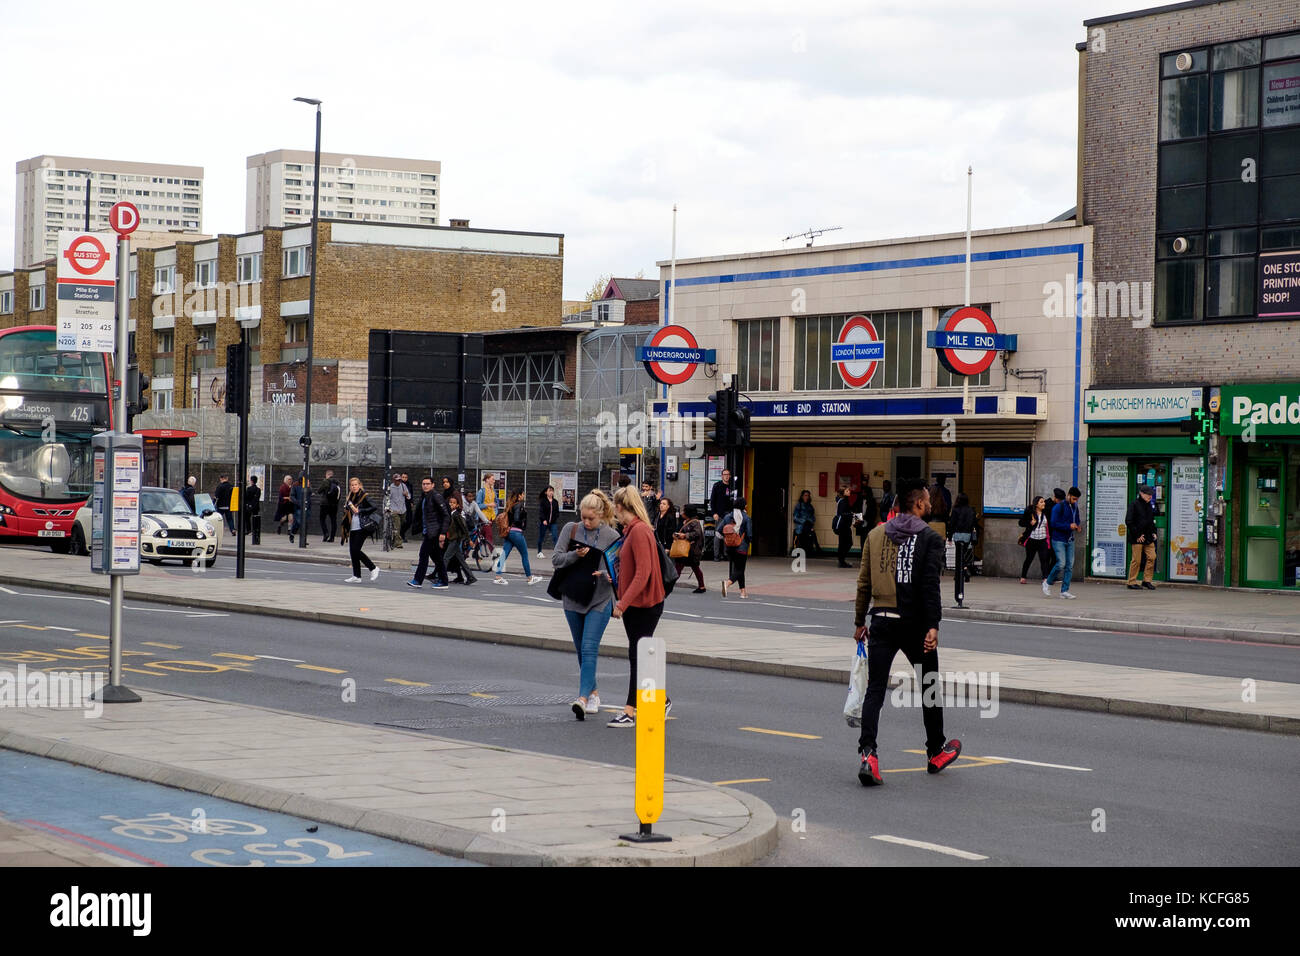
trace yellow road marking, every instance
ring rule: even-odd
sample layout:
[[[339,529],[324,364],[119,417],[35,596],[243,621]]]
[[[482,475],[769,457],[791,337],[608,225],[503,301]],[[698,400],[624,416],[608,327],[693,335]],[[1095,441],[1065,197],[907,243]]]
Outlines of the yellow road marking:
[[[990,758],[970,756],[964,754],[952,765],[952,769],[962,769],[1008,763],[1006,761]],[[926,771],[926,766],[918,767],[886,769],[882,769],[880,773],[915,772]],[[925,755],[926,751],[922,749],[905,749],[905,753]]]
[[[213,653],[212,656],[250,662],[255,662],[258,658],[253,656],[224,652]]]
[[[37,626],[26,624],[14,624],[5,626],[42,631],[49,628],[42,626]]]
[[[712,785],[721,786],[740,784],[764,782],[770,782],[770,778],[748,778],[744,779],[728,780],[718,781],[714,781]]]
[[[103,640],[110,640],[110,636],[83,632],[78,632],[75,636],[85,637]]]
[[[391,683],[403,686],[408,686],[425,687],[430,686],[429,683],[390,678],[385,681]]]
[[[295,666],[300,669],[307,669],[334,674],[348,673],[346,670],[335,669],[324,667],[305,664],[299,664]]]
[[[178,645],[156,642],[139,642],[145,646],[151,646],[169,649],[181,649],[182,645]]]
[[[766,729],[747,726],[739,728],[740,730],[764,734],[784,736],[793,738],[813,740],[822,739],[820,736]]]
[[[485,699],[497,699],[497,695],[495,695],[479,692],[470,692],[468,696]]]

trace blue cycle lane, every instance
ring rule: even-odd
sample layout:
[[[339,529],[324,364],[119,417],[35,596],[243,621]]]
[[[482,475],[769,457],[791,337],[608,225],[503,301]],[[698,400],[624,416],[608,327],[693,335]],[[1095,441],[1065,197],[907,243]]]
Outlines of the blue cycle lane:
[[[296,867],[469,866],[473,864],[410,845],[285,814],[261,810],[201,794],[144,782],[40,757],[0,749],[0,818],[143,866]]]

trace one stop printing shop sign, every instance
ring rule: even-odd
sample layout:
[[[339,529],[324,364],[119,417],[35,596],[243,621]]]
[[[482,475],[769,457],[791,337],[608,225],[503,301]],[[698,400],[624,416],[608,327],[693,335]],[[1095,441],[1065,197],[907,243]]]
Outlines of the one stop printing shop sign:
[[[57,269],[57,349],[66,350],[112,352],[115,347],[116,236],[106,233],[83,233],[75,231],[61,231]]]

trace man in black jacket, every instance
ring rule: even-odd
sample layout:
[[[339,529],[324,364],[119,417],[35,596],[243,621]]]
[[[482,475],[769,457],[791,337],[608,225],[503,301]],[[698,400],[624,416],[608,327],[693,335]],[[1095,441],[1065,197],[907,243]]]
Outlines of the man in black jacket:
[[[845,483],[836,502],[836,513],[832,520],[832,531],[838,535],[838,547],[837,551],[838,567],[843,568],[851,567],[846,559],[852,544],[854,514],[850,492],[850,486]]]
[[[334,477],[333,469],[327,469],[323,482],[316,488],[316,493],[321,499],[320,523],[324,542],[330,542],[334,540],[337,529],[337,516],[341,492],[341,487]]]
[[[423,536],[414,580],[408,581],[408,586],[419,589],[424,581],[430,557],[434,561],[433,589],[447,588],[449,584],[444,558],[444,553],[450,522],[450,512],[441,494],[435,490],[433,477],[425,477],[422,481],[422,495],[413,518],[420,523]]]
[[[235,528],[230,508],[233,488],[227,475],[221,474],[219,483],[214,489],[212,497],[217,511],[226,525],[230,534],[235,534]]]
[[[892,663],[900,648],[920,673],[919,677],[927,750],[927,773],[936,774],[957,759],[962,749],[960,740],[946,740],[943,729],[942,684],[938,671],[937,642],[941,616],[940,575],[944,559],[945,539],[928,526],[929,493],[921,481],[909,488],[900,488],[900,514],[869,532],[860,567],[855,612],[855,641],[865,642],[868,661],[868,685],[862,709],[859,748],[859,779],[864,787],[882,784],[876,748],[878,725]],[[869,630],[865,621],[870,607],[871,619]]]
[[[1156,529],[1154,508],[1152,504],[1153,490],[1150,486],[1143,484],[1138,487],[1138,496],[1130,505],[1126,515],[1127,542],[1132,547],[1126,587],[1131,590],[1145,589],[1154,590],[1153,578],[1156,559]],[[1142,584],[1138,584],[1140,569],[1145,560],[1144,580]]]
[[[726,522],[726,516],[731,514],[734,508],[734,500],[731,490],[731,474],[728,469],[724,469],[721,474],[721,478],[713,487],[710,499],[710,510],[713,516],[715,529],[713,541],[715,562],[722,560],[725,552],[724,541],[721,529]]]

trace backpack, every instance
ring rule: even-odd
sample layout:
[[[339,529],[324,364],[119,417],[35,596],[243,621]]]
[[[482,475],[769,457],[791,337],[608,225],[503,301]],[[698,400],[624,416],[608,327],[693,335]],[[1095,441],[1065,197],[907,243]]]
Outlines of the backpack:
[[[494,534],[498,542],[503,542],[509,533],[510,523],[508,514],[502,513],[496,517],[493,526]]]

